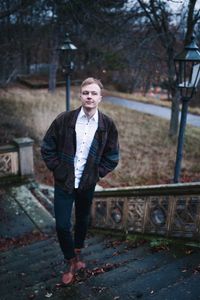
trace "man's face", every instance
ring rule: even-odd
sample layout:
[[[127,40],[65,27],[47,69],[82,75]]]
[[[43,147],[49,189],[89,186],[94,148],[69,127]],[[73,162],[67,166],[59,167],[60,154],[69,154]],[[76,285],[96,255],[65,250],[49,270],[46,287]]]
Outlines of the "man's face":
[[[93,84],[86,85],[82,87],[80,96],[83,108],[90,110],[98,108],[98,105],[101,100],[102,100],[101,91],[100,87],[95,83],[91,83]]]

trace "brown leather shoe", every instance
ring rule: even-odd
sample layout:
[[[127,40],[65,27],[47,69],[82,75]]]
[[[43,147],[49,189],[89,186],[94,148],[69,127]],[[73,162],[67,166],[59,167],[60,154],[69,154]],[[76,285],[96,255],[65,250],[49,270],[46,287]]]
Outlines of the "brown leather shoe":
[[[82,261],[77,261],[76,264],[76,271],[78,271],[82,269],[85,269],[86,268],[86,264]]]
[[[82,269],[85,269],[86,267],[86,266],[85,262],[82,261],[81,256],[81,249],[77,249],[76,247],[75,251],[76,255],[76,266],[75,264],[76,271],[78,271]]]
[[[62,283],[66,285],[73,283],[75,279],[76,264],[77,262],[76,257],[69,260],[69,271],[64,273],[63,272],[62,279]]]
[[[66,285],[73,283],[75,279],[74,276],[75,275],[70,272],[66,272],[68,273],[64,273],[62,276],[62,283]]]

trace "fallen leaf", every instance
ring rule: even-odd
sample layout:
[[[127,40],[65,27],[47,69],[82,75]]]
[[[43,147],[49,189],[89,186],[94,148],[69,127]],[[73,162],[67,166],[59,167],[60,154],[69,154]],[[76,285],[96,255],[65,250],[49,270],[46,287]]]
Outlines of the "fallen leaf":
[[[47,298],[49,298],[53,296],[53,294],[48,292],[47,293],[45,296]]]
[[[195,274],[200,273],[200,265],[199,265],[194,269],[193,273]]]
[[[189,249],[184,252],[188,255],[189,255],[193,253],[194,251],[191,249]]]
[[[100,274],[105,272],[103,268],[95,268],[93,269],[92,270],[92,275],[95,275]]]

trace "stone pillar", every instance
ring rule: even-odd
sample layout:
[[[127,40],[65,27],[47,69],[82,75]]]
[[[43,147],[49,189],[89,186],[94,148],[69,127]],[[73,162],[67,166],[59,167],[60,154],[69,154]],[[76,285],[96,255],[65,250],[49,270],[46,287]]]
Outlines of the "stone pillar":
[[[17,138],[13,139],[13,142],[17,145],[19,154],[19,163],[20,175],[22,176],[33,175],[34,173],[33,154],[33,140],[27,137],[23,138]]]

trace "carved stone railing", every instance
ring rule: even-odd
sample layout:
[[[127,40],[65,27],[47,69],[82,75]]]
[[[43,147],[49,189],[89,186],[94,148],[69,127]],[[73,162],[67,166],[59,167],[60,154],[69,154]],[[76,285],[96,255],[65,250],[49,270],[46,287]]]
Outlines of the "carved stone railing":
[[[172,237],[191,238],[195,240],[200,240],[200,183],[175,184],[120,188],[105,189],[105,190],[95,192],[95,196],[92,208],[92,226],[99,228],[106,228],[122,230],[128,232],[147,234],[156,234],[168,237]]]
[[[0,146],[0,176],[1,182],[6,176],[6,178],[12,175],[27,176],[33,175],[34,171],[33,160],[33,140],[29,138],[17,138],[15,139],[14,139],[12,144]]]

